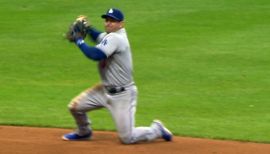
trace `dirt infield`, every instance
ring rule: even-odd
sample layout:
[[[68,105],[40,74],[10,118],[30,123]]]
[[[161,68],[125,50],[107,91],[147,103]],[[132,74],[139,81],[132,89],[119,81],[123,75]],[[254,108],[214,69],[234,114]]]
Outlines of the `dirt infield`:
[[[99,154],[107,153],[114,154],[136,154],[134,153],[146,154],[150,153],[155,154],[195,154],[270,154],[270,144],[262,144],[246,142],[212,140],[192,138],[182,137],[174,137],[173,142],[166,142],[162,140],[157,140],[153,142],[143,143],[131,145],[122,145],[119,141],[115,132],[102,132],[98,131],[94,132],[93,139],[89,141],[64,141],[60,139],[62,135],[71,131],[68,129],[46,128],[21,127],[5,126],[0,126],[0,154],[61,154],[63,153],[68,154],[75,153],[84,154],[88,153]]]

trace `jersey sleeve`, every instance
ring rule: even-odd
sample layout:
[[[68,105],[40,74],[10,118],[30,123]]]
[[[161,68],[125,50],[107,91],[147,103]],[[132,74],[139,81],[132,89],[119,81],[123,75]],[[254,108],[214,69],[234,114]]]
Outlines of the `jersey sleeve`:
[[[108,57],[113,54],[113,53],[117,51],[119,44],[118,46],[119,42],[119,38],[117,36],[109,34],[110,35],[105,36],[103,40],[98,44],[96,45],[96,49],[97,48],[103,51],[106,55]]]

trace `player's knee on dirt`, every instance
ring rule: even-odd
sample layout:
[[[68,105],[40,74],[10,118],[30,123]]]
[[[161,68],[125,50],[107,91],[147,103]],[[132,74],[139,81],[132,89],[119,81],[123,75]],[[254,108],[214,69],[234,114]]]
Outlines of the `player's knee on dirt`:
[[[120,141],[124,144],[132,144],[131,139],[129,138],[120,138]]]
[[[120,135],[119,137],[120,141],[124,144],[133,144],[132,139],[133,138],[129,135],[122,136]]]

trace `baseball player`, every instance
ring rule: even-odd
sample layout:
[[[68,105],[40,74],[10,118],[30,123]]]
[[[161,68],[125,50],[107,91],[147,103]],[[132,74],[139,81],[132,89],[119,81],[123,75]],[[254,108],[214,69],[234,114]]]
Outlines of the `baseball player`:
[[[137,102],[137,88],[134,82],[132,74],[133,71],[131,50],[126,31],[124,27],[124,15],[119,9],[111,8],[105,13],[101,17],[105,19],[104,26],[105,24],[105,32],[100,32],[92,27],[84,16],[80,16],[73,25],[70,35],[67,38],[76,44],[85,56],[92,60],[97,61],[100,77],[102,82],[84,91],[72,100],[68,106],[70,111],[76,122],[77,126],[76,131],[62,136],[62,139],[75,141],[80,140],[90,139],[92,135],[91,122],[88,118],[86,112],[102,108],[107,108],[110,112],[115,123],[121,143],[130,144],[142,141],[150,141],[158,138],[162,138],[167,141],[171,141],[173,134],[158,120],[154,120],[150,127],[135,127],[135,114]],[[90,46],[84,42],[85,35],[84,32],[86,32],[96,44],[96,46]]]

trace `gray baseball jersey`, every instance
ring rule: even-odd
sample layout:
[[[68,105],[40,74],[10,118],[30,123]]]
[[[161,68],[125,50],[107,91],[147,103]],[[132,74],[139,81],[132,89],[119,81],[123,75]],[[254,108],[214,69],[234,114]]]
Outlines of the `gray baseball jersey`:
[[[129,42],[127,37],[126,30],[123,28],[115,32],[114,32],[107,34],[103,33],[98,37],[98,41],[99,43],[96,47],[100,49],[105,53],[108,58],[104,60],[99,62],[99,70],[102,81],[105,86],[111,86],[124,87],[133,84],[133,80],[132,73],[133,70],[132,65],[131,51]]]
[[[137,101],[137,88],[134,84],[132,73],[132,63],[131,52],[129,43],[126,32],[124,28],[117,31],[108,34],[102,33],[99,35],[96,47],[102,50],[106,55],[107,59],[99,62],[98,66],[100,74],[102,80],[102,84],[97,85],[84,91],[72,100],[69,105],[70,110],[72,114],[75,119],[78,126],[78,134],[83,135],[90,131],[89,126],[91,126],[91,121],[87,116],[86,112],[101,108],[106,108],[109,110],[116,125],[119,136],[122,142],[127,144],[139,142],[140,141],[153,140],[162,136],[158,129],[156,125],[152,125],[149,127],[135,127],[135,116]],[[124,91],[117,93],[112,94],[107,91],[105,87],[125,87]]]

